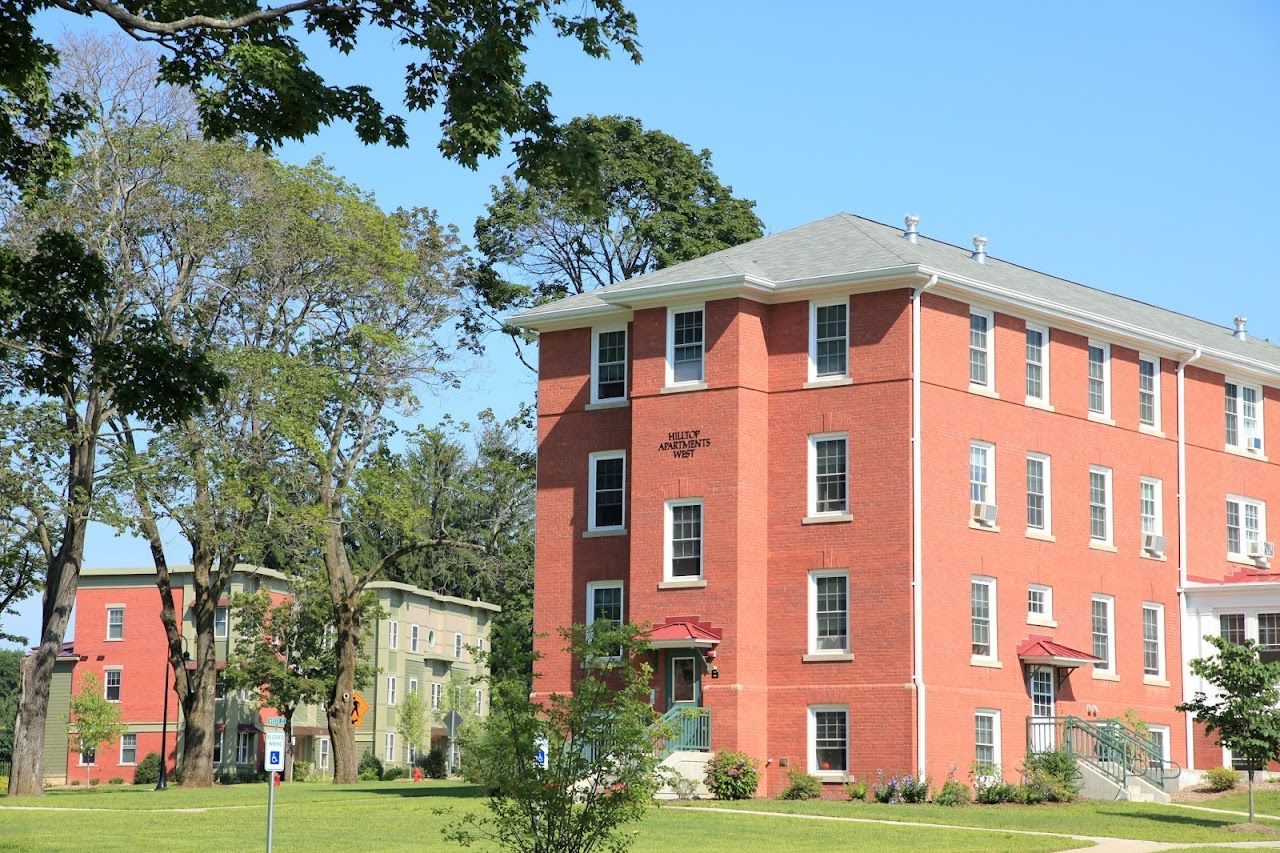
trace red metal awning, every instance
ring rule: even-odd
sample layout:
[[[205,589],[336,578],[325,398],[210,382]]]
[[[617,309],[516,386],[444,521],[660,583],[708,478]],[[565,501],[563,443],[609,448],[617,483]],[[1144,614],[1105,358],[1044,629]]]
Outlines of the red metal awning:
[[[653,627],[648,634],[650,648],[711,648],[719,644],[720,638],[717,634],[693,621],[676,620],[663,625]]]
[[[1075,668],[1086,664],[1099,663],[1102,659],[1088,653],[1080,651],[1053,641],[1050,637],[1042,635],[1031,635],[1019,645],[1017,652],[1019,658],[1023,663],[1068,668]]]

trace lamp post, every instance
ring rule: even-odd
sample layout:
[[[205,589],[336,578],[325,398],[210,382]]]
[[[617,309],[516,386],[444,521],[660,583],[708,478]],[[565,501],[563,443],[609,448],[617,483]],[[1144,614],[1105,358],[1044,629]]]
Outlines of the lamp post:
[[[169,674],[171,667],[166,645],[164,676],[162,680],[163,690],[162,733],[160,755],[160,764],[159,775],[155,790],[163,790],[167,788],[167,728],[170,687],[169,680]],[[190,658],[185,646],[185,638],[180,638],[183,646],[182,656],[184,663]],[[176,672],[175,674],[175,688],[176,686]]]

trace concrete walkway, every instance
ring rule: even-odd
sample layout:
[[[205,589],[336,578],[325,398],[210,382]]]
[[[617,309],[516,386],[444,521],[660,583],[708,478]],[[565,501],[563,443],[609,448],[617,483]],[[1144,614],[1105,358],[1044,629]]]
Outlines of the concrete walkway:
[[[1084,842],[1080,847],[1070,849],[1089,850],[1098,853],[1143,853],[1193,847],[1280,849],[1280,841],[1204,842],[1161,842],[1086,835],[1071,833],[965,826],[924,822],[785,813],[761,810],[731,809],[703,806],[674,806],[681,809],[728,814],[747,814],[770,817],[883,825],[888,826],[909,827],[1060,838],[1067,838]]]

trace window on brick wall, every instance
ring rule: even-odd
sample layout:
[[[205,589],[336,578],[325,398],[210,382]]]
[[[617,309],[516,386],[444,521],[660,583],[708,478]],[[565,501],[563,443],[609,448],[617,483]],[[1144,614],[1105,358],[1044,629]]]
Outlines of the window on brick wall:
[[[843,515],[848,513],[848,433],[830,433],[809,436],[809,516]]]
[[[625,400],[627,395],[627,333],[625,327],[593,330],[591,403],[602,403]]]
[[[136,764],[137,756],[137,733],[126,733],[121,735],[120,742],[120,748],[119,765],[131,765]]]
[[[666,567],[666,580],[700,579],[703,575],[703,503],[701,499],[679,499],[667,501],[665,517]]]
[[[1232,448],[1259,453],[1263,452],[1262,409],[1263,398],[1260,387],[1228,380],[1225,384],[1225,411],[1226,445]]]
[[[1101,660],[1093,665],[1095,673],[1115,674],[1114,645],[1115,641],[1114,624],[1114,598],[1106,595],[1093,595],[1091,602],[1091,620],[1092,654]]]
[[[1158,357],[1140,356],[1138,364],[1139,370],[1139,392],[1138,396],[1140,424],[1156,429],[1160,427],[1160,391],[1159,378],[1160,374]]]
[[[668,385],[676,385],[702,382],[704,378],[704,312],[702,308],[688,309],[670,309],[668,315]]]
[[[1026,341],[1026,402],[1049,405],[1049,329],[1045,327],[1027,324],[1025,333]]]
[[[1227,549],[1229,557],[1247,558],[1250,544],[1265,541],[1265,502],[1239,496],[1229,496],[1226,501],[1227,517]]]
[[[1089,479],[1090,539],[1095,542],[1110,545],[1112,541],[1112,472],[1110,468],[1099,466],[1090,466]]]
[[[1110,419],[1110,344],[1091,341],[1088,344],[1088,410],[1090,414]]]
[[[993,661],[997,659],[996,630],[996,578],[976,576],[971,579],[971,649],[973,658]]]
[[[1140,481],[1140,521],[1142,535],[1162,535],[1164,531],[1163,527],[1162,506],[1162,483],[1159,479],[1143,477]]]
[[[125,610],[124,606],[109,606],[107,609],[107,640],[122,640],[124,637],[124,624]]]
[[[810,773],[822,777],[843,777],[849,766],[849,714],[847,706],[827,705],[816,705],[809,708],[809,761]]]
[[[1051,509],[1051,461],[1049,456],[1039,453],[1028,453],[1026,464],[1026,487],[1027,497],[1026,516],[1028,533],[1046,535],[1051,535],[1052,530]]]
[[[975,712],[975,762],[979,770],[979,775],[986,775],[1001,765],[1000,734],[1000,711],[996,709],[977,708]]]
[[[589,634],[595,622],[603,622],[615,625],[621,625],[624,619],[624,593],[622,581],[598,581],[588,583],[586,597],[586,622]],[[620,659],[623,650],[619,649],[612,659]]]
[[[970,308],[969,360],[970,368],[969,384],[989,390],[994,390],[994,358],[992,342],[994,319],[992,312]]]
[[[836,301],[810,303],[810,371],[809,376],[810,380],[839,378],[848,376],[848,317],[849,305],[847,297]]]
[[[849,653],[849,578],[847,570],[817,570],[809,572],[809,653],[814,654],[834,653],[839,654]]]
[[[117,702],[121,701],[122,686],[122,670],[118,668],[113,669],[106,669],[104,672],[104,695],[107,700],[111,702]]]
[[[1054,625],[1053,606],[1053,586],[1038,584],[1029,584],[1028,591],[1027,620],[1029,624]]]
[[[1142,612],[1144,675],[1157,679],[1164,680],[1165,674],[1164,606],[1158,603],[1144,603]]]
[[[625,478],[626,456],[625,451],[608,451],[589,454],[589,479],[588,530],[622,530],[625,523]]]
[[[980,441],[970,441],[970,500],[975,503],[992,504],[996,503],[995,486],[995,446],[989,443]]]

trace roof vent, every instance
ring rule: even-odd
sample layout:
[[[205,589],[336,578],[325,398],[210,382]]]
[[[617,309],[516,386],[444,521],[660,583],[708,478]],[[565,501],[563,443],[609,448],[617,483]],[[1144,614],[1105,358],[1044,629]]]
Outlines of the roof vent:
[[[903,236],[908,241],[914,244],[918,243],[918,230],[919,216],[915,214],[908,214],[905,218],[905,228]]]
[[[972,238],[974,249],[971,258],[978,263],[985,264],[986,258],[985,247],[987,243],[987,239],[985,236],[977,235]]]
[[[1248,318],[1242,315],[1234,318],[1235,330],[1232,337],[1242,341],[1247,340],[1246,326]]]

